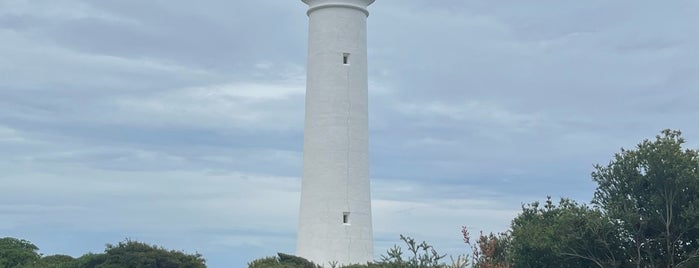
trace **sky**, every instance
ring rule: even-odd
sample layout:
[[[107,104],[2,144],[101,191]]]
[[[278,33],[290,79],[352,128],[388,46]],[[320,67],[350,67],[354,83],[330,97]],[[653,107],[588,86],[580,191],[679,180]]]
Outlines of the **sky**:
[[[302,152],[307,26],[306,7],[301,1],[257,0],[253,1],[77,0],[52,1],[4,0],[0,2],[0,235],[31,240],[45,255],[102,252],[106,243],[116,243],[128,238],[204,256],[209,267],[244,267],[251,260],[281,252],[295,252]],[[621,148],[629,148],[667,128],[681,130],[689,148],[699,148],[699,30],[699,2],[692,0],[662,1],[484,1],[433,1],[377,0],[370,8],[368,24],[370,139],[373,220],[376,257],[398,242],[400,233],[431,243],[440,252],[456,255],[468,252],[460,237],[460,226],[468,226],[473,232],[504,232],[524,204],[551,196],[589,202],[596,187],[589,177],[594,164],[607,164]]]

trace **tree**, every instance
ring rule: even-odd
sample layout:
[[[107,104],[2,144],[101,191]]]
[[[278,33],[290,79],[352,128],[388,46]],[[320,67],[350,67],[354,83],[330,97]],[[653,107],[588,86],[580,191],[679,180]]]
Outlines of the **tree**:
[[[9,268],[18,267],[21,265],[30,264],[40,259],[40,255],[38,252],[38,247],[28,241],[9,237],[0,238],[0,268]]]
[[[556,206],[549,196],[542,208],[538,202],[522,206],[522,213],[513,220],[511,226],[511,238],[509,252],[513,267],[624,267],[623,255],[619,251],[619,246],[616,229],[612,221],[604,216],[602,212],[568,199],[562,198]]]
[[[291,255],[282,253],[278,253],[278,255],[273,257],[268,257],[260,259],[257,259],[249,263],[248,264],[248,268],[322,268],[322,266],[316,264],[301,257]]]
[[[142,267],[155,268],[206,268],[205,261],[200,254],[188,254],[178,251],[170,250],[140,242],[126,239],[126,241],[120,242],[116,245],[107,245],[105,252],[104,262],[96,266],[96,268]]]
[[[462,226],[462,237],[465,244],[471,247],[472,253],[472,268],[507,268],[511,267],[511,263],[509,259],[510,242],[511,238],[508,233],[493,234],[492,232],[485,236],[481,230],[481,232],[475,244],[471,244],[470,240],[471,240],[470,234],[466,226]]]
[[[699,253],[699,156],[698,150],[682,149],[684,142],[680,131],[664,130],[654,141],[644,140],[633,150],[622,149],[607,166],[596,165],[591,177],[598,185],[594,195],[593,203],[605,212],[619,228],[626,257],[633,262],[635,267],[677,267],[694,261]]]
[[[103,263],[106,261],[106,254],[102,253],[98,254],[92,253],[87,253],[76,259],[75,259],[74,263],[74,267],[77,268],[94,268]]]
[[[66,255],[51,255],[42,257],[37,261],[31,264],[26,264],[18,267],[25,268],[76,268],[75,260],[73,257]]]
[[[38,248],[29,241],[9,237],[0,239],[0,268],[117,268],[130,267],[153,268],[206,268],[205,261],[200,254],[186,254],[180,251],[171,250],[128,239],[115,245],[107,244],[105,252],[97,254],[88,253],[76,259],[66,255],[52,255],[43,257],[37,252]]]

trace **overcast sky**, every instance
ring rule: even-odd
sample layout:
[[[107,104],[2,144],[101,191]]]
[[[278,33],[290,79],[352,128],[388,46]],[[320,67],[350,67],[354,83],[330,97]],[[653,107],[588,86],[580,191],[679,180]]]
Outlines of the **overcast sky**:
[[[129,238],[204,255],[210,267],[244,267],[249,260],[282,252],[294,253],[301,173],[307,27],[306,6],[300,1],[261,0],[249,1],[212,0],[208,1],[76,0],[50,1],[0,0],[0,235],[28,239],[40,247],[42,253],[79,256],[87,251],[101,252],[106,244]],[[590,201],[595,186],[589,177],[593,164],[606,164],[621,147],[629,148],[667,128],[682,130],[690,148],[699,148],[699,1],[655,1],[470,1],[448,0],[432,1],[378,0],[371,8],[368,22],[371,170],[376,256],[386,251],[403,234],[433,243],[440,252],[455,254],[467,252],[460,239],[460,225],[467,225],[474,231],[505,231],[523,203],[545,199],[547,195]]]

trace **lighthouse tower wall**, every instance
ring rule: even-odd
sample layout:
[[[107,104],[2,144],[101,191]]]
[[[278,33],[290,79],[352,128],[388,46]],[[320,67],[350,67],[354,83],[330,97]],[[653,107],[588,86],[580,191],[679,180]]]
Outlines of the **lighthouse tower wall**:
[[[373,260],[373,247],[369,169],[368,136],[368,96],[366,31],[367,7],[374,0],[303,0],[309,7],[309,25],[306,102],[301,202],[297,246],[298,255],[327,266],[331,261],[341,264],[362,263]]]

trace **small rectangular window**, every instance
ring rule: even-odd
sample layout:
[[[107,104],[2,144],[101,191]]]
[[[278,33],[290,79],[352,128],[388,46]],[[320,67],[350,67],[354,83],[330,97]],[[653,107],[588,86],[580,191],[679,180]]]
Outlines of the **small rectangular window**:
[[[348,53],[343,53],[343,63],[344,65],[348,65],[349,63],[349,58],[350,54]]]
[[[343,212],[343,215],[342,220],[343,224],[348,225],[350,224],[349,219],[349,214],[351,213],[347,212]]]

